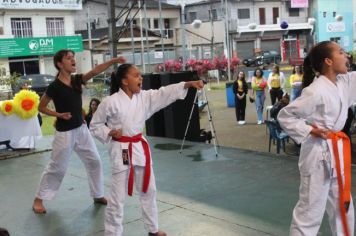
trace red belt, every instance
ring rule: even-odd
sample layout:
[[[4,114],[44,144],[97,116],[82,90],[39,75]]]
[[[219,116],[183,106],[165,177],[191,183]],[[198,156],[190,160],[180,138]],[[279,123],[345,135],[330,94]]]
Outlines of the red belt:
[[[136,143],[141,142],[144,152],[146,159],[145,170],[143,182],[143,187],[142,191],[145,193],[147,192],[149,184],[151,171],[151,162],[149,146],[146,140],[142,138],[142,133],[141,133],[131,137],[126,136],[122,136],[119,138],[112,138],[112,140],[117,141],[123,143],[129,143],[128,150],[129,151],[130,167],[129,177],[128,184],[128,196],[132,196],[133,189],[134,175],[134,167],[132,163],[132,143]]]
[[[345,133],[341,132],[330,132],[328,135],[328,139],[331,139],[335,158],[335,164],[337,173],[337,177],[339,192],[339,205],[341,218],[345,236],[350,236],[349,231],[346,214],[350,203],[351,197],[351,150],[350,141],[348,137]],[[344,173],[345,179],[344,184],[342,179],[340,162],[339,155],[338,147],[337,143],[340,138],[343,142],[344,164]]]

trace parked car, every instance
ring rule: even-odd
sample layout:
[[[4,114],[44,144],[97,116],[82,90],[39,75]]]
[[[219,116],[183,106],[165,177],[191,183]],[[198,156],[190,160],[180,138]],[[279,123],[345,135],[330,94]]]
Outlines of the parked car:
[[[27,85],[28,89],[35,91],[39,96],[42,96],[46,90],[49,84],[55,80],[55,76],[43,74],[34,74],[30,75],[25,75],[20,77],[19,82],[19,86],[17,90],[18,91],[26,85]]]
[[[274,63],[278,64],[281,60],[281,55],[276,51],[262,51],[260,56],[251,57],[243,60],[243,64],[247,66],[261,66],[261,65]]]

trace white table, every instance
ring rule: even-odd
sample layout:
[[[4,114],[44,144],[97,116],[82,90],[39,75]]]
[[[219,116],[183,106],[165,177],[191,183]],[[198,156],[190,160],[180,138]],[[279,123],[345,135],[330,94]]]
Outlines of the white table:
[[[39,123],[37,116],[35,116],[29,119],[24,120],[20,118],[15,114],[9,115],[11,116],[6,116],[0,113],[0,142],[10,140],[10,145],[14,148],[20,148],[33,149],[36,145],[36,141],[42,137],[41,129]]]

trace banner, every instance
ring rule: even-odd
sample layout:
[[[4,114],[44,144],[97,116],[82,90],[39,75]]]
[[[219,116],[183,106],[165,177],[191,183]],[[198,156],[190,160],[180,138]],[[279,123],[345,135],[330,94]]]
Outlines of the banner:
[[[82,8],[82,0],[0,0],[0,10],[3,9],[48,9],[67,10],[81,10]]]
[[[291,0],[291,8],[307,8],[308,6],[308,0]]]
[[[75,52],[79,52],[83,51],[83,45],[81,36],[59,36],[57,37],[44,37],[22,38],[14,38],[0,39],[0,58],[24,56],[41,55],[53,55],[58,51],[62,49],[70,49]]]

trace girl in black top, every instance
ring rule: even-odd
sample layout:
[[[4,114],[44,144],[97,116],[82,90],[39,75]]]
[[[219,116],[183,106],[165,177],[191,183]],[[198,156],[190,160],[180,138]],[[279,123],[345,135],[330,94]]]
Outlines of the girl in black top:
[[[52,200],[59,188],[66,171],[72,151],[76,152],[84,164],[87,172],[90,190],[90,193],[96,203],[106,204],[107,202],[104,196],[103,176],[101,162],[96,146],[88,129],[85,124],[82,114],[82,85],[94,76],[104,71],[115,63],[123,63],[125,60],[121,57],[113,59],[97,66],[92,70],[85,74],[72,75],[76,70],[76,62],[74,52],[70,50],[60,50],[54,56],[54,65],[58,71],[55,81],[51,83],[42,97],[39,106],[39,111],[47,115],[57,117],[55,125],[56,130],[52,147],[52,151],[50,160],[42,175],[33,205],[33,209],[35,213],[47,213],[43,205],[43,200]],[[51,99],[55,106],[55,111],[47,107]]]
[[[235,108],[236,118],[238,122],[238,124],[242,125],[246,123],[245,120],[246,100],[246,96],[248,92],[248,87],[245,78],[245,74],[243,71],[239,72],[238,77],[234,83],[233,86],[233,92],[235,95]]]
[[[85,115],[85,120],[88,127],[89,128],[90,123],[94,113],[96,112],[98,105],[99,107],[100,101],[100,100],[96,98],[92,98],[90,101],[89,106],[89,111],[87,115]]]

